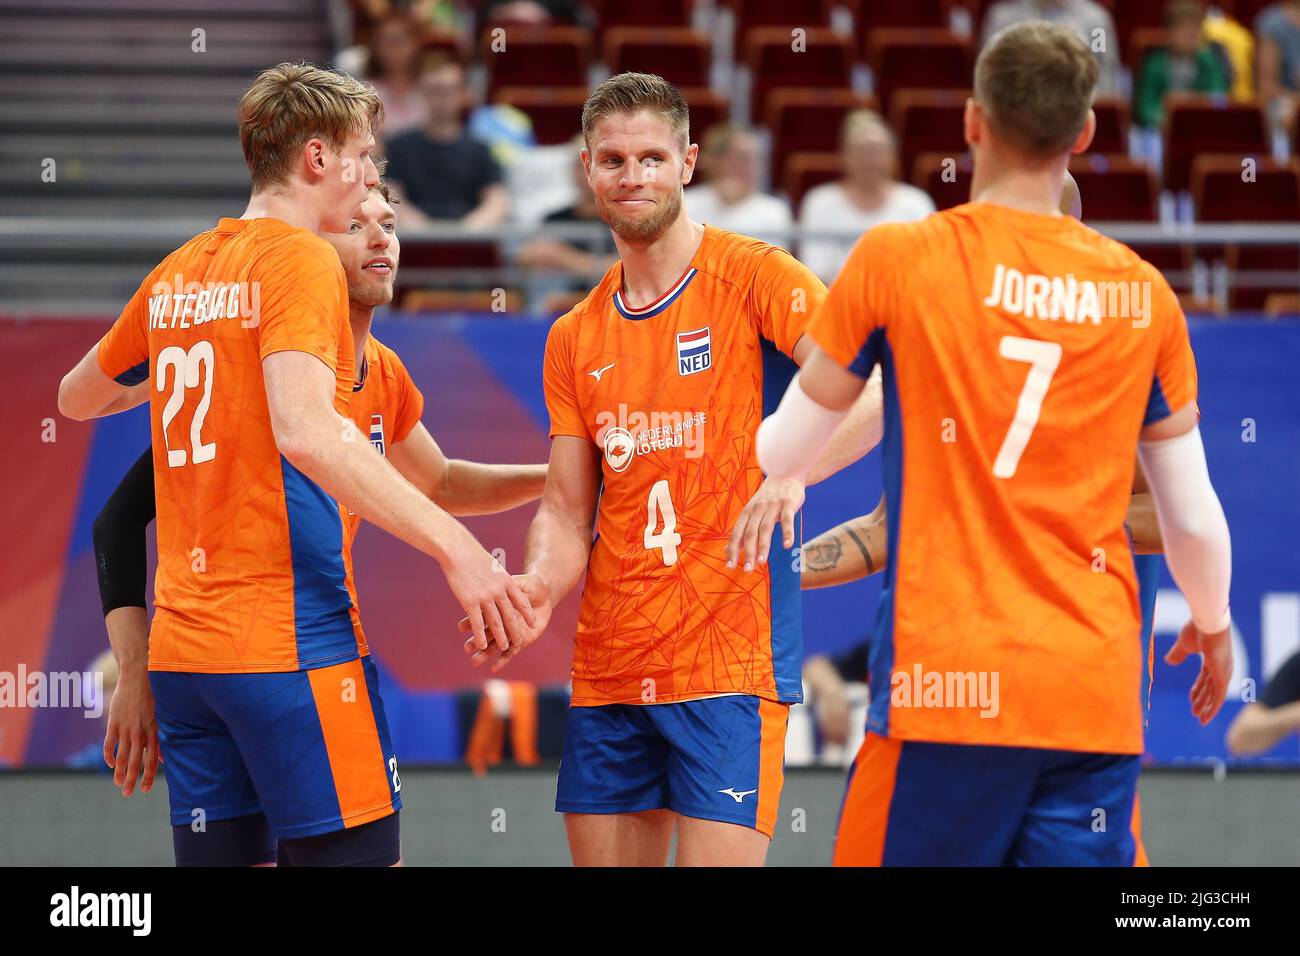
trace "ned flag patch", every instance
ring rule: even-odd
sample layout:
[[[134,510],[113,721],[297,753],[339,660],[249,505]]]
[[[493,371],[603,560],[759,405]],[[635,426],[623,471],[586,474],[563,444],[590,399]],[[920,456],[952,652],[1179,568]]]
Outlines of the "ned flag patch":
[[[381,414],[372,414],[370,429],[370,440],[373,445],[381,455],[385,455],[385,445],[383,419]]]
[[[705,327],[697,330],[677,333],[676,338],[677,353],[679,364],[679,374],[685,376],[706,370],[711,367],[711,339],[709,327]]]

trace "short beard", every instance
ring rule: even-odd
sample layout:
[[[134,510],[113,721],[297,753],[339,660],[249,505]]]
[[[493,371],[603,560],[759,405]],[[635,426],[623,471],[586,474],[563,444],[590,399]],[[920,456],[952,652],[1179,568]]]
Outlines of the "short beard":
[[[615,213],[611,205],[598,198],[597,207],[600,217],[618,237],[635,244],[648,244],[658,239],[672,224],[678,216],[682,207],[682,187],[679,185],[659,209],[650,217],[635,220],[624,218]]]
[[[376,285],[372,290],[359,282],[355,288],[355,293],[349,296],[350,301],[355,305],[365,308],[373,309],[390,303],[394,296],[394,288],[392,284],[386,284]]]

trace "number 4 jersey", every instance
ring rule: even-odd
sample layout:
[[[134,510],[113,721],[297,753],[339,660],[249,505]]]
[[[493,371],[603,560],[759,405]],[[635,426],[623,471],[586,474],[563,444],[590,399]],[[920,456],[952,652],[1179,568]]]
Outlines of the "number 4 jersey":
[[[725,548],[732,529],[763,477],[755,459],[754,438],[763,413],[763,339],[790,355],[826,290],[818,279],[786,252],[758,241],[708,227],[685,275],[656,302],[633,310],[622,299],[622,267],[617,262],[585,300],[556,322],[547,341],[544,384],[553,437],[570,436],[594,442],[602,454],[603,486],[576,636],[573,675],[573,705],[668,702],[737,692],[790,703],[801,699],[801,645],[797,559],[776,534],[767,567],[727,569]]]
[[[889,513],[889,559],[870,661],[873,695],[869,725],[876,733],[909,740],[1121,753],[1142,752],[1140,693],[1144,644],[1133,559],[1124,529],[1140,430],[1195,400],[1196,377],[1185,318],[1165,279],[1135,253],[1074,220],[972,202],[913,223],[880,225],[859,240],[809,331],[831,358],[865,378],[880,360],[885,390],[884,481]]]
[[[335,408],[345,417],[356,371],[344,273],[334,250],[317,236],[272,218],[244,220],[224,219],[167,257],[146,279],[97,349],[100,368],[123,385],[151,381],[150,411],[157,506],[158,567],[155,585],[156,612],[150,634],[150,669],[195,672],[269,672],[319,668],[355,658],[366,651],[347,586],[342,519],[336,502],[280,455],[272,432],[261,361],[276,351],[302,351],[318,358],[335,373]]]

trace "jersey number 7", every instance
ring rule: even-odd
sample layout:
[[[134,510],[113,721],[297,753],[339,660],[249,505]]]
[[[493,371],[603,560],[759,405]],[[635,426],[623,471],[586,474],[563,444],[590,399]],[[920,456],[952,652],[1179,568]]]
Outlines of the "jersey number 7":
[[[1062,346],[1058,343],[1013,336],[1003,336],[999,345],[999,354],[1004,358],[1031,365],[1019,398],[1014,418],[1001,446],[993,467],[993,476],[1005,479],[1013,476],[1039,418],[1041,407],[1062,354]]]

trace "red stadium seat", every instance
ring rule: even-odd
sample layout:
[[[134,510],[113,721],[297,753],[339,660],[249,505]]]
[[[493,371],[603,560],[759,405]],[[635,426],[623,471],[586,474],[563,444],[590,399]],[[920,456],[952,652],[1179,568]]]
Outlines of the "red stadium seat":
[[[829,26],[831,8],[836,5],[832,0],[726,0],[725,5],[730,8],[734,18],[733,50],[745,50],[753,30],[780,27],[785,31],[787,46],[790,40],[790,29],[797,27],[808,29]]]
[[[1262,11],[1268,7],[1276,4],[1277,0],[1222,0],[1218,5],[1228,10],[1232,17],[1248,29],[1254,30],[1255,20]]]
[[[919,155],[913,164],[911,184],[928,193],[939,211],[969,202],[972,178],[972,164],[969,154],[954,156],[942,153],[928,153]]]
[[[1268,125],[1262,109],[1258,105],[1228,102],[1222,98],[1176,93],[1166,100],[1167,124],[1164,153],[1164,187],[1179,192],[1189,187],[1191,166],[1196,157],[1205,154],[1234,154],[1239,157],[1269,155],[1271,151]]]
[[[890,123],[899,140],[900,170],[911,171],[916,158],[923,153],[937,153],[954,157],[966,153],[963,119],[966,101],[970,94],[970,90],[898,90],[894,96],[890,117]]]
[[[560,26],[556,27],[513,27],[499,39],[504,47],[494,51],[497,41],[492,30],[485,31],[480,44],[480,54],[489,74],[488,89],[489,98],[494,98],[497,90],[508,86],[523,87],[574,87],[587,85],[587,73],[591,58],[591,38],[587,30],[577,27]]]
[[[1269,299],[1278,294],[1300,295],[1300,245],[1275,245],[1231,244],[1226,247],[1225,262],[1230,272],[1229,307],[1233,309],[1254,310],[1266,310]],[[1242,272],[1272,272],[1278,275],[1252,277],[1250,285],[1243,284],[1246,278],[1236,275]],[[1261,279],[1266,284],[1253,284]]]
[[[620,28],[609,30],[604,39],[604,59],[610,73],[645,72],[657,74],[679,87],[705,87],[710,85],[711,39],[707,34],[688,28]]]
[[[1163,32],[1165,8],[1170,0],[1123,0],[1119,4],[1112,6],[1112,14],[1115,19],[1120,58],[1132,68],[1136,69],[1139,64],[1144,39],[1148,44],[1151,38],[1150,31]]]
[[[1096,118],[1096,131],[1089,152],[1108,154],[1129,153],[1129,135],[1130,115],[1128,102],[1120,98],[1102,97],[1094,101],[1093,108]]]
[[[1254,171],[1243,167],[1246,160],[1237,155],[1199,156],[1191,167],[1191,191],[1198,221],[1207,222],[1300,222],[1300,162],[1293,160],[1284,164],[1269,158],[1254,159]]]
[[[973,72],[973,47],[969,39],[959,37],[947,30],[901,29],[879,29],[867,34],[867,58],[873,74],[876,94],[887,111],[892,109],[892,95],[894,90],[906,88],[925,89],[970,89]]]
[[[1187,244],[1143,243],[1127,243],[1139,255],[1160,270],[1175,291],[1181,293],[1189,292],[1192,286],[1191,277],[1194,255],[1192,247]],[[1085,206],[1085,217],[1088,210]]]
[[[1089,221],[1114,222],[1155,222],[1158,218],[1158,187],[1154,172],[1148,165],[1131,159],[1126,155],[1089,154],[1071,159],[1070,170],[1079,186],[1085,218]]]
[[[798,152],[791,155],[787,163],[783,183],[785,193],[793,209],[798,209],[804,195],[811,189],[819,185],[836,180],[843,174],[838,152]]]
[[[689,27],[692,21],[692,0],[656,0],[652,3],[639,3],[626,0],[589,0],[591,6],[595,8],[598,36],[603,37],[612,29],[628,27]]]
[[[848,5],[854,15],[855,29],[861,33],[880,28],[948,28],[950,21],[950,10],[955,4],[950,0],[908,0],[904,2],[897,0],[850,0]]]
[[[581,113],[589,92],[585,86],[552,88],[504,87],[497,91],[495,102],[502,103],[515,107],[528,115],[533,125],[533,132],[538,144],[544,146],[565,143],[581,131]]]
[[[707,88],[684,88],[680,90],[688,105],[690,118],[690,138],[692,142],[699,142],[707,130],[716,124],[730,120],[731,110],[729,101],[723,96]]]
[[[874,109],[877,105],[874,98],[847,90],[822,90],[802,88],[775,88],[768,93],[765,123],[772,136],[771,173],[773,183],[784,183],[787,158],[796,151],[835,152],[839,147],[841,126],[846,113],[856,109]]]
[[[747,58],[751,84],[751,117],[763,117],[767,92],[777,85],[828,90],[851,88],[853,49],[850,39],[828,28],[808,28],[803,48],[798,52],[793,49],[789,30],[778,27],[759,27],[749,33]]]

